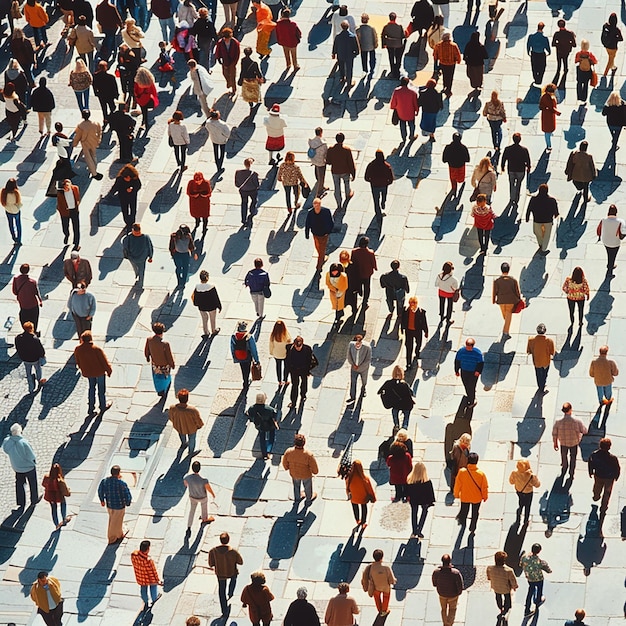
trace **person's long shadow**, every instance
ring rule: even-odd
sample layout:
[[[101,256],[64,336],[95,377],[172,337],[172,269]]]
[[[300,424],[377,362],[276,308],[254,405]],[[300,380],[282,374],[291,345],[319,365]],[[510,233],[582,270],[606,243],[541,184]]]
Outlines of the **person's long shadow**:
[[[472,302],[479,299],[483,293],[485,280],[484,275],[484,265],[485,255],[479,255],[472,266],[465,273],[461,281],[460,289],[463,300],[462,311],[469,311],[472,307]]]
[[[248,507],[251,506],[259,500],[269,478],[270,468],[262,458],[257,458],[249,469],[242,473],[237,479],[233,487],[232,500],[237,515],[244,515]]]
[[[81,465],[89,456],[95,435],[102,421],[103,417],[103,413],[98,413],[95,417],[91,416],[87,416],[77,431],[68,435],[69,439],[62,444],[55,453],[53,459],[53,463],[59,463],[61,466],[65,475]]]
[[[445,360],[452,347],[452,341],[448,339],[448,335],[450,326],[448,324],[442,325],[441,322],[422,349],[421,354],[423,374],[421,379],[426,380],[438,374],[441,365]]]
[[[332,585],[336,585],[341,582],[351,583],[360,568],[366,553],[366,548],[360,546],[363,536],[363,531],[361,528],[360,532],[353,532],[345,543],[339,543],[335,551],[331,554],[327,570],[324,581]]]
[[[328,435],[327,442],[327,447],[333,450],[332,455],[333,458],[339,458],[351,438],[355,441],[359,439],[362,433],[364,424],[360,418],[360,414],[362,407],[362,398],[360,395],[355,404],[346,406],[342,414],[337,428]]]
[[[42,299],[45,299],[45,296],[53,291],[64,279],[63,265],[66,248],[63,248],[55,258],[50,262],[45,264],[42,269],[38,282],[39,289]]]
[[[18,173],[16,179],[19,187],[22,187],[28,180],[41,166],[46,160],[46,154],[47,136],[43,135],[36,143],[31,151],[24,159],[21,163],[17,164],[16,169]]]
[[[120,231],[110,245],[103,249],[102,255],[99,260],[98,264],[99,276],[99,280],[104,280],[108,274],[115,271],[121,266],[123,258],[123,252],[121,240],[124,235],[124,231]]]
[[[106,342],[114,341],[125,336],[132,328],[135,323],[139,318],[142,308],[139,304],[140,298],[143,292],[143,288],[132,287],[126,297],[123,303],[114,308],[110,315],[107,327],[106,336]]]
[[[319,287],[319,275],[314,275],[307,286],[302,289],[295,289],[292,294],[292,300],[291,305],[297,319],[298,324],[303,322],[306,317],[313,314],[323,299],[324,294],[324,290]]]
[[[452,126],[462,132],[469,129],[476,124],[480,117],[482,108],[480,99],[477,97],[470,97],[469,94],[459,108],[454,112]]]
[[[539,297],[548,280],[549,276],[546,271],[546,256],[536,251],[529,264],[521,269],[519,283],[521,292],[526,301],[526,307],[530,306],[531,299]]]
[[[436,214],[431,226],[432,231],[435,235],[435,241],[441,241],[446,234],[455,230],[463,212],[464,206],[461,199],[465,184],[464,182],[458,189],[455,197],[452,192],[448,192]]]
[[[54,372],[42,389],[40,399],[41,409],[38,416],[39,421],[47,418],[51,410],[63,404],[75,389],[81,376],[79,370],[77,369],[72,355],[62,367]]]
[[[432,168],[432,154],[433,142],[427,141],[418,146],[414,154],[410,157],[408,167],[406,173],[406,177],[411,181],[414,188],[417,188],[420,182],[431,174]]]
[[[383,70],[380,77],[373,86],[370,95],[371,100],[376,99],[376,103],[374,105],[374,110],[380,110],[390,102],[394,90],[398,85],[398,81],[394,79],[390,79],[386,70]]]
[[[192,544],[189,543],[189,537],[186,533],[182,545],[175,554],[168,556],[163,566],[163,591],[166,593],[174,589],[185,581],[194,568],[197,557],[200,552],[200,546],[202,541],[205,525],[202,523]]]
[[[540,184],[546,183],[547,184],[552,174],[546,170],[549,164],[550,154],[544,150],[536,164],[535,169],[531,172],[529,174],[527,178],[527,186],[529,194],[535,193],[538,189]]]
[[[0,436],[3,440],[9,434],[11,425],[18,422],[22,427],[25,427],[29,421],[27,417],[30,411],[36,397],[35,394],[26,394],[19,400],[4,419],[0,423]]]
[[[485,363],[481,376],[481,381],[484,387],[485,391],[489,391],[497,383],[504,380],[510,369],[516,354],[514,350],[510,352],[505,352],[506,343],[504,339],[492,343],[488,350],[484,355]]]
[[[606,201],[608,197],[617,191],[621,184],[623,179],[616,174],[616,155],[615,151],[611,149],[608,153],[601,169],[599,170],[598,175],[590,185],[590,191],[597,203],[600,204]]]
[[[281,104],[288,100],[293,91],[292,83],[296,75],[295,73],[288,74],[284,71],[277,82],[273,82],[268,85],[263,97],[265,107],[269,111],[274,104]]]
[[[253,112],[251,111],[249,115],[240,122],[239,125],[232,128],[230,136],[226,146],[226,157],[230,159],[234,158],[248,143],[254,134],[256,128],[256,124],[253,119]],[[256,113],[256,108],[252,110]]]
[[[401,601],[406,598],[407,591],[416,587],[419,583],[424,567],[425,558],[421,554],[421,550],[422,544],[415,537],[406,543],[401,543],[392,565],[392,569],[397,579],[397,581],[394,587],[396,594],[396,600]]]
[[[507,44],[506,48],[511,48],[515,46],[516,43],[525,37],[528,29],[527,2],[522,2],[511,20],[503,27],[503,32],[506,36]]]
[[[470,39],[473,32],[478,30],[477,25],[471,22],[471,13],[465,13],[464,21],[453,29],[452,38],[454,42],[458,45],[460,51],[464,51],[466,46]]]
[[[584,348],[581,345],[582,331],[582,327],[579,326],[576,335],[573,335],[573,327],[569,326],[566,340],[559,351],[554,355],[553,360],[555,367],[562,378],[567,377],[570,372],[577,364]]]
[[[575,149],[578,143],[586,138],[586,131],[583,127],[586,113],[586,108],[582,105],[573,110],[570,115],[570,127],[564,130],[564,137],[567,142],[567,148],[571,150]]]
[[[603,406],[599,406],[594,415],[593,419],[589,425],[587,434],[583,435],[580,442],[580,447],[581,457],[584,462],[587,462],[592,453],[599,448],[599,443],[606,433],[604,421],[601,425],[600,420]]]
[[[606,275],[590,302],[588,312],[586,316],[587,322],[587,332],[591,335],[596,334],[601,326],[605,324],[608,316],[612,309],[615,298],[610,294],[612,276]]]
[[[517,430],[517,439],[516,443],[519,448],[522,457],[529,457],[532,449],[541,439],[546,427],[545,420],[543,417],[543,402],[544,394],[538,390],[533,396],[525,413],[522,421],[518,421],[516,426]]]
[[[151,312],[151,323],[160,322],[164,323],[166,328],[171,328],[184,310],[187,300],[184,296],[184,291],[178,288],[173,295],[166,294],[161,304]]]
[[[504,210],[497,218],[495,222],[491,237],[493,242],[496,246],[494,250],[494,254],[500,254],[505,246],[510,244],[515,240],[520,228],[521,219],[518,215],[517,206],[513,203],[509,201]]]
[[[350,121],[356,121],[361,113],[368,108],[371,84],[371,76],[368,74],[359,79],[352,91],[350,93],[350,98],[346,99],[345,104],[345,111],[350,115]]]
[[[174,388],[179,389],[184,388],[193,391],[202,380],[211,362],[209,353],[214,337],[215,336],[211,335],[200,341],[193,352],[184,364],[179,367],[176,373],[175,378]]]
[[[24,597],[28,597],[32,585],[37,579],[38,572],[43,571],[51,571],[54,567],[59,557],[55,552],[60,536],[59,531],[53,531],[37,555],[33,555],[28,557],[23,568],[18,575]]]
[[[233,405],[224,409],[216,416],[208,436],[208,444],[215,458],[219,458],[226,450],[233,449],[244,435],[246,430],[247,423],[247,419],[244,414],[245,406],[245,393],[242,392]]]
[[[537,116],[539,112],[539,103],[541,92],[539,88],[531,85],[523,99],[519,100],[517,103],[517,112],[523,126],[528,126],[531,120]]]
[[[312,26],[307,36],[308,47],[309,51],[317,49],[319,45],[330,37],[331,31],[331,25],[329,20],[329,16],[327,16],[328,10],[327,10],[319,21]]]
[[[572,484],[572,479],[568,478],[564,483],[564,474],[556,477],[550,492],[546,490],[540,499],[540,513],[543,522],[547,527],[544,535],[549,538],[557,526],[565,523],[569,520],[571,507],[573,503],[569,490]]]
[[[250,244],[250,230],[246,229],[242,227],[230,235],[226,241],[222,250],[222,258],[223,264],[222,273],[225,274],[246,254]]]
[[[166,512],[177,505],[185,493],[184,477],[189,473],[192,457],[189,453],[182,459],[183,448],[181,446],[178,451],[177,455],[165,474],[160,475],[157,479],[151,497],[150,504],[154,511],[152,518],[153,524],[158,524],[163,518]]]
[[[401,142],[398,147],[393,149],[387,157],[387,161],[392,168],[394,177],[397,180],[407,174],[411,165],[411,160],[410,151],[412,144],[411,142],[407,143]]]
[[[281,560],[285,560],[293,558],[297,550],[300,540],[310,529],[317,517],[314,513],[305,507],[299,514],[298,511],[298,503],[294,503],[294,506],[282,516],[276,519],[268,537],[267,550],[267,554],[270,558],[269,568],[275,570],[279,568]]]
[[[56,213],[56,201],[54,198],[46,197],[39,205],[34,208],[33,213],[33,217],[35,218],[35,222],[33,225],[33,230],[37,231],[41,229],[43,225],[49,221]]]
[[[94,566],[86,571],[82,578],[76,600],[76,605],[78,613],[77,619],[79,623],[85,622],[91,617],[90,613],[101,601],[106,596],[108,588],[111,585],[117,574],[117,570],[113,569],[115,564],[116,556],[116,551],[120,544],[114,544],[107,547],[98,561]]]
[[[164,186],[156,191],[154,197],[149,206],[150,212],[157,216],[157,221],[159,221],[162,215],[169,212],[175,206],[179,199],[182,191],[181,181],[183,173],[182,168],[178,168],[169,178]]]
[[[11,511],[0,524],[0,565],[6,563],[13,555],[25,529],[27,524],[35,510],[35,507],[31,506],[24,509],[16,508]]]
[[[465,528],[461,526],[456,540],[453,549],[451,557],[455,567],[460,571],[463,577],[465,591],[474,584],[476,577],[476,569],[474,553],[474,536],[471,532],[468,536],[466,547],[461,548],[462,539],[464,534]]]
[[[168,413],[164,412],[161,403],[151,407],[141,418],[133,423],[128,439],[128,445],[130,449],[129,455],[132,459],[147,450],[153,445],[158,442],[161,434],[168,422]]]
[[[520,576],[522,572],[520,561],[522,549],[528,527],[527,523],[520,525],[518,520],[511,525],[507,534],[503,550],[507,555],[506,564],[510,566],[514,571],[516,576]]]
[[[54,340],[52,345],[55,349],[60,347],[66,341],[70,340],[75,336],[76,332],[75,324],[68,311],[62,310],[52,326],[51,334]]]
[[[579,536],[576,548],[576,557],[578,561],[583,567],[584,576],[590,576],[592,567],[601,565],[607,549],[607,545],[603,537],[600,519],[598,515],[598,504],[592,504],[590,514],[585,529],[585,534]]]
[[[295,212],[286,217],[283,222],[277,230],[272,229],[268,235],[266,246],[266,252],[269,258],[269,262],[273,264],[279,262],[282,255],[288,252],[297,233],[294,227],[296,216]]]
[[[562,249],[558,258],[563,259],[567,258],[568,250],[576,248],[580,239],[584,234],[588,224],[586,220],[586,204],[580,203],[581,195],[577,193],[573,199],[566,218],[559,218],[556,230],[556,247]]]

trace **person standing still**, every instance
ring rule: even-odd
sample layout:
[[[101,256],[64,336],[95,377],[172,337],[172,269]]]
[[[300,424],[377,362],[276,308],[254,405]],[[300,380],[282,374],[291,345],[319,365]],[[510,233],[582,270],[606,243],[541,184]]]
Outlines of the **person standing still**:
[[[465,390],[467,407],[472,408],[477,405],[476,396],[476,389],[477,383],[484,366],[484,359],[481,351],[475,347],[475,341],[473,337],[468,337],[465,342],[465,346],[458,350],[455,358],[454,365],[455,375],[461,377]]]
[[[121,469],[119,465],[114,465],[111,469],[111,475],[100,482],[98,489],[98,497],[102,507],[106,506],[109,518],[108,525],[108,545],[119,543],[126,537],[127,531],[125,532],[123,528],[125,509],[132,504],[132,496],[129,488],[126,482],[121,479]]]
[[[551,360],[555,353],[555,345],[552,339],[545,336],[546,330],[545,324],[541,323],[536,328],[537,335],[534,337],[529,337],[527,344],[527,354],[532,355],[533,364],[535,369],[538,393],[545,395],[548,391],[546,388],[546,383]]]
[[[260,185],[259,174],[251,169],[254,159],[250,158],[244,159],[244,169],[240,169],[235,172],[235,177],[234,182],[239,192],[241,199],[241,222],[244,227],[249,222],[252,227],[253,218],[257,213],[257,202]]]
[[[581,420],[574,418],[572,411],[572,406],[569,402],[565,402],[562,407],[563,417],[555,421],[552,431],[553,444],[555,451],[559,450],[560,444],[561,462],[561,476],[563,477],[568,470],[568,453],[569,455],[569,473],[570,479],[573,479],[576,465],[576,459],[579,445],[583,435],[587,434],[588,430]]]
[[[209,329],[208,324],[210,319],[211,329],[211,336],[220,333],[220,328],[216,326],[216,313],[219,309],[220,314],[222,310],[222,304],[215,286],[209,283],[209,274],[207,270],[202,270],[199,275],[200,279],[200,283],[196,285],[191,297],[193,304],[198,308],[202,321],[203,329],[203,333],[202,337],[205,339],[209,337]]]
[[[354,195],[354,190],[351,189],[350,182],[355,180],[356,170],[352,151],[349,147],[344,145],[345,137],[344,133],[337,133],[336,138],[336,144],[328,148],[326,156],[326,164],[330,165],[334,184],[334,195],[337,205],[337,210],[342,210],[346,208],[349,201]],[[345,200],[342,198],[341,185],[343,183],[345,191]]]
[[[439,597],[441,608],[441,613],[443,626],[451,626],[454,624],[459,596],[463,593],[464,581],[460,571],[452,566],[450,554],[445,554],[441,557],[442,565],[433,570],[432,577],[432,584],[437,590]]]
[[[369,16],[366,12],[361,15],[361,25],[355,30],[361,53],[362,68],[364,73],[368,73],[368,60],[369,62],[369,77],[373,77],[376,63],[376,50],[378,47],[378,35],[375,29],[369,25]]]
[[[397,16],[394,11],[389,14],[389,21],[383,28],[381,35],[381,43],[382,47],[387,49],[389,58],[390,70],[390,77],[393,79],[399,79],[402,62],[402,58],[404,53],[406,40],[404,28],[396,22]]]
[[[201,465],[199,461],[194,461],[191,466],[192,472],[183,478],[183,482],[189,493],[190,506],[190,510],[188,515],[186,537],[190,536],[196,509],[198,504],[200,504],[202,525],[213,522],[216,518],[208,515],[208,492],[214,499],[216,496],[207,478],[200,475]],[[190,451],[193,449],[190,443]]]
[[[344,88],[347,94],[354,85],[353,76],[353,68],[354,60],[359,52],[359,47],[356,35],[350,29],[350,23],[345,20],[341,22],[341,32],[334,38],[331,57],[334,61],[336,59],[340,76],[340,82],[344,84]]]
[[[517,303],[522,299],[518,282],[515,278],[509,276],[510,266],[506,262],[501,264],[501,269],[502,275],[493,281],[492,296],[492,303],[497,304],[500,308],[504,323],[502,334],[503,338],[510,338],[509,332],[514,308]]]
[[[348,404],[354,403],[356,398],[356,393],[357,381],[360,376],[361,380],[361,397],[366,397],[366,391],[367,380],[371,359],[371,347],[363,342],[363,335],[357,334],[349,344],[347,352],[347,362],[351,365],[350,374],[350,390]]]
[[[228,600],[233,597],[237,581],[238,571],[237,565],[243,565],[243,560],[239,552],[229,545],[230,537],[227,532],[222,532],[219,537],[220,541],[220,545],[213,548],[209,551],[208,558],[208,563],[209,569],[213,570],[218,580],[218,594],[223,617],[228,615],[230,611]],[[228,599],[226,593],[228,585]]]
[[[598,399],[600,407],[604,405],[610,405],[614,400],[612,386],[614,379],[619,373],[617,365],[613,360],[607,358],[609,348],[606,344],[599,348],[599,355],[591,362],[589,370],[589,376],[593,378],[596,387]]]
[[[309,234],[312,233],[317,256],[316,272],[320,273],[324,264],[327,259],[326,250],[330,234],[332,233],[334,227],[334,223],[332,214],[328,208],[323,208],[320,197],[316,197],[313,201],[313,206],[307,213],[305,225],[305,238],[309,240]]]

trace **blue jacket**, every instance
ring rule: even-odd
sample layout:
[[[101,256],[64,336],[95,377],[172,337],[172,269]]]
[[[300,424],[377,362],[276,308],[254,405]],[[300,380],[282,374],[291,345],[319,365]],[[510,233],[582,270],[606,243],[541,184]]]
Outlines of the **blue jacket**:
[[[545,53],[549,56],[551,51],[550,47],[550,43],[547,37],[541,32],[537,31],[529,36],[527,40],[527,51],[530,55],[531,52],[540,53]]]
[[[21,435],[8,435],[4,440],[2,444],[2,449],[9,457],[10,462],[13,469],[16,473],[26,473],[36,468],[36,458],[33,450],[29,442]]]
[[[356,36],[348,30],[342,31],[335,38],[332,50],[332,54],[336,56],[339,61],[345,61],[353,59],[358,55],[359,49]]]
[[[265,287],[270,286],[270,281],[269,274],[264,270],[260,268],[255,268],[247,273],[244,280],[244,284],[249,288],[251,293],[256,292],[262,292]]]
[[[482,372],[484,365],[484,360],[482,352],[474,346],[470,351],[465,346],[457,351],[454,364],[455,373],[459,373],[460,370],[472,372]]]
[[[235,363],[239,363],[253,360],[251,361],[259,362],[259,360],[256,342],[253,336],[245,332],[236,332],[231,337],[230,345],[232,358]],[[236,340],[246,338],[247,342],[247,355],[245,359],[238,358],[235,354]]]

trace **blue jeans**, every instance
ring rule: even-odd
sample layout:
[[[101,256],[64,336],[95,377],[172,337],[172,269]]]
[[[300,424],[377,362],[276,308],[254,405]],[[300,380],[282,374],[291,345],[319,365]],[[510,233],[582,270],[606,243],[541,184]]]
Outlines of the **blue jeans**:
[[[188,446],[189,452],[195,451],[196,447],[197,432],[188,435],[179,433],[179,437],[181,441],[181,446]]]
[[[67,504],[64,498],[63,501],[58,504],[54,502],[50,503],[53,522],[57,527],[59,523],[58,510],[59,505],[60,507],[61,517],[61,521],[65,520],[67,516]]]
[[[174,252],[173,259],[175,264],[177,281],[178,281],[178,287],[183,287],[186,283],[188,278],[190,261],[190,257],[189,253]]]
[[[227,581],[231,580],[228,586],[228,598],[233,596],[237,581],[237,576],[235,575],[229,579],[225,578],[218,578],[218,594],[222,611],[222,615],[226,615],[228,609],[228,605],[226,593]]]
[[[79,91],[75,91],[75,94],[78,105],[80,111],[82,111],[89,108],[89,89]]]
[[[530,610],[531,601],[537,606],[541,601],[544,580],[533,582],[529,581],[529,586],[526,599],[525,607],[527,614]]]
[[[159,23],[161,28],[163,40],[166,42],[170,42],[174,36],[175,26],[174,17],[169,17],[171,18],[159,19]]]
[[[551,141],[552,133],[550,132],[544,132],[544,136],[546,145],[546,148],[551,149]]]
[[[147,606],[149,601],[148,598],[148,587],[150,590],[150,594],[153,604],[156,600],[158,595],[158,588],[156,584],[151,584],[150,586],[146,585],[140,586],[140,594],[141,598]]]
[[[135,0],[135,8],[134,17],[138,26],[144,30],[147,30],[149,24],[148,17],[148,9],[146,0]]]
[[[300,500],[301,494],[301,489],[304,488],[305,497],[308,502],[312,501],[313,492],[312,489],[312,478],[306,479],[298,479],[292,478],[294,491],[294,498],[296,502]]]
[[[37,384],[42,378],[42,374],[40,362],[36,361],[37,362],[24,362],[24,365],[29,389],[29,393],[33,393],[35,391]]]
[[[42,43],[47,44],[48,40],[45,26],[41,27],[32,27],[34,37],[36,46],[38,46]]]
[[[105,374],[97,377],[89,377],[88,380],[89,385],[88,392],[88,409],[89,413],[93,413],[95,411],[96,387],[98,391],[98,397],[100,410],[104,411],[106,407],[106,385]]]
[[[109,60],[113,54],[116,48],[115,43],[116,30],[112,31],[103,31],[103,41],[100,50],[100,57],[104,60]]]
[[[612,395],[612,383],[604,386],[596,386],[599,402],[601,405],[604,399],[610,400],[613,396]]]
[[[402,140],[405,141],[407,136],[407,125],[408,123],[409,133],[412,139],[415,134],[415,119],[410,120],[406,121],[401,119],[400,118],[399,123]]]
[[[499,149],[501,144],[502,138],[502,120],[488,120],[490,126],[493,145],[493,147]]]
[[[392,408],[392,416],[394,427],[400,428],[399,421],[399,416],[401,411],[403,413],[403,417],[402,428],[404,429],[408,428],[411,409],[406,409]]]
[[[341,183],[343,182],[344,187],[345,191],[346,200],[348,200],[351,189],[350,186],[350,174],[332,174],[334,185],[334,195],[338,208],[340,209],[343,207],[343,203],[341,191]]]
[[[275,439],[275,430],[267,431],[263,431],[259,430],[259,439],[261,452],[263,457],[272,451]]]
[[[7,218],[11,235],[15,243],[21,243],[21,235],[22,231],[21,226],[21,216],[20,212],[13,214],[6,212]]]

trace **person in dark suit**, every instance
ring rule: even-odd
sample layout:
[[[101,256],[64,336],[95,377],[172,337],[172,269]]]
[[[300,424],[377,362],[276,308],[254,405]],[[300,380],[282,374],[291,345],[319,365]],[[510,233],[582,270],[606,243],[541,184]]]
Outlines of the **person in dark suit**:
[[[363,235],[359,240],[359,246],[352,251],[351,260],[355,267],[355,271],[358,281],[358,292],[363,294],[363,299],[362,304],[364,308],[368,308],[368,303],[370,292],[371,277],[374,271],[377,270],[376,257],[374,251],[369,248],[369,237]]]
[[[409,306],[403,309],[401,320],[401,327],[405,335],[406,363],[406,370],[410,370],[420,357],[422,342],[422,337],[428,338],[428,330],[426,314],[425,310],[418,307],[418,299],[412,296],[409,300]],[[413,347],[415,343],[415,356],[413,356]]]
[[[354,84],[352,79],[353,75],[353,65],[355,57],[359,54],[359,48],[357,38],[349,29],[349,22],[345,20],[341,22],[341,31],[334,39],[332,51],[332,58],[337,60],[341,81],[346,87],[346,91],[349,91]]]

